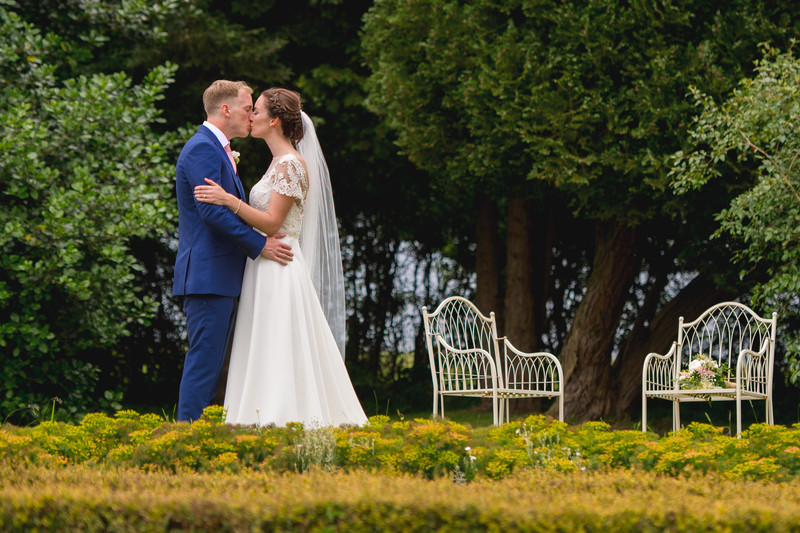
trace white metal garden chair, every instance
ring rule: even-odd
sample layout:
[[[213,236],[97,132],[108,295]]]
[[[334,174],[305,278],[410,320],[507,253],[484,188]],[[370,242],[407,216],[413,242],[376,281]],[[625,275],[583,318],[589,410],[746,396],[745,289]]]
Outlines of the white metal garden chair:
[[[777,314],[773,313],[770,319],[762,318],[747,306],[736,302],[724,302],[707,309],[696,320],[685,324],[683,316],[679,318],[677,340],[665,355],[649,353],[644,362],[642,377],[642,431],[647,431],[647,397],[660,398],[673,402],[673,430],[680,429],[680,403],[704,401],[736,401],[737,436],[741,433],[741,400],[765,400],[765,419],[768,424],[774,424],[772,393]],[[681,373],[699,353],[711,358],[717,365],[727,364],[730,370],[725,387],[715,386],[704,388],[681,388]]]
[[[492,398],[493,422],[498,425],[509,418],[509,400],[513,398],[557,397],[559,409],[559,420],[563,421],[564,401],[564,383],[561,365],[555,356],[546,352],[524,353],[515,348],[506,337],[498,337],[494,311],[487,318],[469,300],[458,296],[447,298],[430,314],[425,306],[422,310],[433,385],[433,416],[444,415],[444,396],[459,396]],[[499,347],[502,341],[502,352]]]

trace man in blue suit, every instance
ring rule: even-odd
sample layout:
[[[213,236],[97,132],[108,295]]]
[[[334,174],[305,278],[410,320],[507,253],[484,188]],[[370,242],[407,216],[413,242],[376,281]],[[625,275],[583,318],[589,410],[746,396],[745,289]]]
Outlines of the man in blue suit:
[[[176,166],[176,190],[179,213],[179,243],[174,272],[173,294],[184,297],[189,349],[186,354],[180,387],[177,420],[197,420],[215,396],[231,331],[247,256],[254,259],[260,255],[283,264],[292,260],[291,247],[274,237],[266,237],[248,226],[232,211],[225,207],[196,201],[194,197],[194,186],[205,184],[204,178],[208,177],[245,202],[245,194],[228,141],[236,137],[246,137],[249,133],[253,102],[252,89],[243,82],[219,80],[207,88],[202,97],[207,119],[181,151]]]

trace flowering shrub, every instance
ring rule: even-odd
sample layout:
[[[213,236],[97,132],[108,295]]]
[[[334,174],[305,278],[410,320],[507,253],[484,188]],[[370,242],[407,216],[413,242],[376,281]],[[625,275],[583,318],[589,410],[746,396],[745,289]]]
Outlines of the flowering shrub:
[[[728,382],[730,375],[730,368],[726,363],[720,364],[704,354],[700,353],[695,355],[695,358],[689,363],[688,370],[680,372],[679,381],[681,389],[699,389],[724,388],[728,386]]]
[[[429,479],[449,478],[460,484],[482,479],[500,480],[526,471],[568,472],[622,470],[653,472],[670,476],[718,474],[730,479],[800,481],[800,424],[790,427],[753,424],[739,439],[723,435],[723,429],[696,422],[661,439],[656,434],[629,430],[614,430],[605,422],[590,422],[574,427],[538,414],[497,427],[473,429],[447,420],[416,419],[396,422],[384,416],[371,417],[364,426],[318,427],[294,423],[281,427],[232,426],[225,424],[222,408],[212,407],[196,422],[169,423],[154,415],[140,415],[132,411],[119,411],[113,418],[93,412],[76,425],[48,422],[32,427],[3,426],[0,432],[0,464],[8,463],[55,468],[77,464],[94,465],[106,468],[132,468],[147,472],[254,472],[363,471],[396,475],[409,474]]]

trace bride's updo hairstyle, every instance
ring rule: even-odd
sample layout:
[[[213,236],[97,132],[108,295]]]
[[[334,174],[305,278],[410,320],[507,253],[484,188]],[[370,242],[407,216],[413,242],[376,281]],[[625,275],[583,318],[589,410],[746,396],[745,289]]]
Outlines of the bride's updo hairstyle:
[[[302,107],[300,95],[293,91],[282,88],[271,88],[264,91],[262,94],[267,101],[267,111],[270,118],[278,117],[281,121],[283,135],[286,137],[295,145],[302,139],[304,133],[301,114]]]

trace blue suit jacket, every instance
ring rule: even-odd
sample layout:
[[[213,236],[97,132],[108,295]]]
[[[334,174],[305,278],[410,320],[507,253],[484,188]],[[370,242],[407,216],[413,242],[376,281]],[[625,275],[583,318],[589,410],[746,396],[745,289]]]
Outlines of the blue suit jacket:
[[[194,186],[203,185],[205,176],[216,182],[227,191],[238,196],[246,201],[244,190],[223,147],[213,133],[206,126],[201,126],[197,132],[184,146],[179,156],[176,167],[176,191],[179,214],[179,243],[174,272],[173,293],[177,295],[204,294],[239,297],[246,256],[253,258],[257,257],[265,245],[265,237],[248,226],[228,208],[194,200]]]

